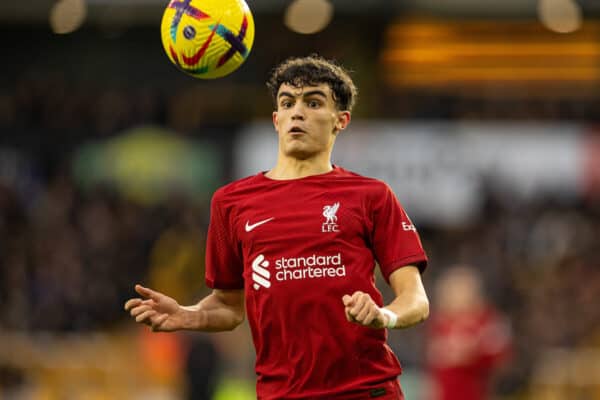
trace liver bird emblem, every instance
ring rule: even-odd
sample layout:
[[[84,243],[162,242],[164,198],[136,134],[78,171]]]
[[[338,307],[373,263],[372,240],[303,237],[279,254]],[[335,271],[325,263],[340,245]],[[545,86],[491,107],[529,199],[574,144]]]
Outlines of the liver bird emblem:
[[[336,214],[339,208],[340,204],[341,203],[337,202],[332,205],[325,205],[323,208],[323,215],[326,219],[325,223],[328,224],[334,224],[337,222],[337,218]]]

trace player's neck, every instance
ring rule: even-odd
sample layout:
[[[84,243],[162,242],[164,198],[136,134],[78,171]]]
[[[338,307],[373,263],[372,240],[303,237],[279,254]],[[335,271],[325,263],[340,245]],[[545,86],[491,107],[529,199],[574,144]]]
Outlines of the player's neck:
[[[334,168],[328,158],[321,160],[310,159],[306,160],[300,160],[292,158],[280,157],[275,167],[266,173],[266,176],[271,179],[279,180],[283,180],[303,178],[309,176],[318,175],[330,172]]]

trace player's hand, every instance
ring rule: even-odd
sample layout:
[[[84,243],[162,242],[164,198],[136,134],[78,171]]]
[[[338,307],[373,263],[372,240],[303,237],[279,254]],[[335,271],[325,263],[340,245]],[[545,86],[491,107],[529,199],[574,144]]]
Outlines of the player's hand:
[[[369,294],[360,291],[356,291],[351,295],[345,295],[341,298],[345,307],[345,313],[348,321],[372,328],[382,328],[386,326],[387,320],[387,316],[383,315],[374,301]]]
[[[136,292],[144,298],[134,298],[129,300],[125,303],[124,307],[138,323],[143,323],[150,326],[153,331],[162,331],[167,332],[181,329],[183,325],[182,317],[183,311],[177,301],[170,297],[158,292],[142,286],[138,284],[135,287]]]

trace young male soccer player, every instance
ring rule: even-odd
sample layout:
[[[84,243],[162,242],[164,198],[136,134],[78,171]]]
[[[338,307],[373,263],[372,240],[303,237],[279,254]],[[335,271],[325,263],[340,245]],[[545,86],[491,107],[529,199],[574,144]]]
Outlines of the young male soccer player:
[[[276,107],[272,117],[279,139],[277,164],[270,170],[226,185],[214,194],[207,242],[206,283],[214,291],[194,306],[182,306],[168,296],[138,285],[135,290],[144,298],[129,299],[124,306],[137,321],[150,325],[154,331],[194,330],[219,331],[235,329],[247,314],[256,350],[257,398],[262,399],[403,399],[397,378],[401,371],[398,361],[386,343],[386,328],[404,328],[422,321],[428,316],[429,306],[420,275],[426,265],[427,259],[415,228],[389,187],[383,182],[356,174],[330,163],[335,138],[348,126],[357,90],[345,69],[317,56],[288,59],[274,70],[268,82]],[[382,308],[382,297],[374,283],[374,269],[377,263],[396,296],[390,304]]]

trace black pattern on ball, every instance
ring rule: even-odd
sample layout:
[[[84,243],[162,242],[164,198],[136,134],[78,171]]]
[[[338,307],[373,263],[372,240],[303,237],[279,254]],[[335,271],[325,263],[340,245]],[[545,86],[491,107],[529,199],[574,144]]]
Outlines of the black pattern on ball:
[[[196,34],[196,30],[191,26],[189,25],[185,27],[183,31],[184,37],[189,40],[193,39],[194,38]]]

